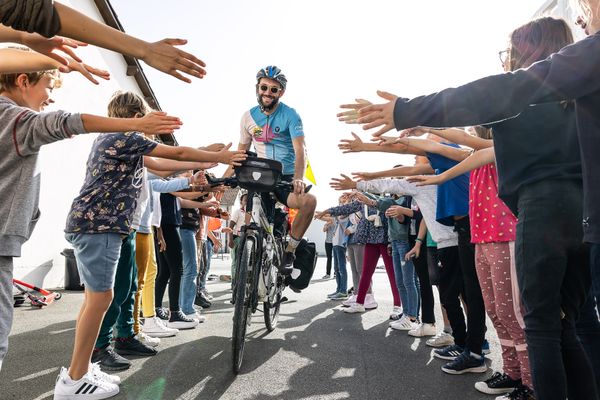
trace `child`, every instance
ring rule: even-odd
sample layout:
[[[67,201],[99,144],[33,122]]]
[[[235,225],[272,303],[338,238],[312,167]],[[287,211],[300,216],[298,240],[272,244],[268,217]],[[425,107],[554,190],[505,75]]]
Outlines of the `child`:
[[[52,102],[51,93],[54,88],[60,86],[60,76],[56,70],[27,73],[0,74],[0,148],[3,149],[0,164],[1,173],[0,188],[3,198],[0,204],[0,307],[3,311],[0,320],[0,369],[8,348],[8,337],[12,323],[13,307],[12,291],[13,257],[20,257],[22,245],[28,240],[40,215],[38,207],[40,184],[40,175],[36,171],[38,154],[41,146],[79,134],[90,132],[100,132],[138,130],[160,133],[170,133],[180,125],[179,119],[160,113],[151,113],[143,118],[133,119],[106,118],[87,114],[73,114],[62,111],[43,113],[44,108]]]
[[[116,384],[98,378],[90,372],[90,359],[99,328],[105,313],[112,300],[115,274],[123,236],[130,234],[132,217],[140,190],[144,155],[191,161],[214,161],[234,164],[246,158],[244,152],[228,152],[229,146],[218,152],[209,152],[186,147],[172,147],[159,144],[134,131],[100,136],[94,143],[88,161],[85,181],[78,197],[74,200],[68,217],[65,231],[67,240],[73,245],[80,275],[85,285],[85,295],[76,326],[74,349],[70,369],[62,368],[55,386],[55,399],[68,398],[92,398],[89,392],[94,391],[93,398],[107,398],[115,395],[120,391]],[[130,93],[117,93],[109,104],[109,115],[128,115],[132,117],[142,117],[140,111],[128,114],[117,106],[124,96],[142,99]]]

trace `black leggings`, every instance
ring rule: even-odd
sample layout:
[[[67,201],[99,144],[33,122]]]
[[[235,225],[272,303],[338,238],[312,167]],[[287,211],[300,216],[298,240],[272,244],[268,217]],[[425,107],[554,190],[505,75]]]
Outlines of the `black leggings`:
[[[428,248],[424,245],[422,245],[419,257],[413,258],[413,264],[419,280],[419,284],[421,301],[421,317],[423,323],[435,324],[434,307],[434,298],[431,283],[430,283],[427,259]],[[409,240],[410,248],[414,247],[416,236],[410,235]]]
[[[160,253],[158,242],[155,246],[156,250],[158,269],[158,273],[155,286],[155,301],[157,307],[161,307],[167,284],[169,284],[169,289],[168,293],[169,299],[169,309],[174,312],[180,311],[179,300],[181,279],[183,271],[182,248],[181,240],[178,226],[169,224],[162,224],[161,226],[166,245],[166,251]]]
[[[325,247],[326,255],[327,259],[326,272],[327,275],[330,275],[332,266],[332,251],[333,247],[332,243],[325,242]]]

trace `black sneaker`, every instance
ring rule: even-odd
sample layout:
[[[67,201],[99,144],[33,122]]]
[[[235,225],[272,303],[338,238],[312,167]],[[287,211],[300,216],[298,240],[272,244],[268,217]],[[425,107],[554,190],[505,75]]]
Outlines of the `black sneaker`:
[[[170,311],[163,307],[156,307],[155,309],[155,313],[158,318],[165,321],[168,321],[170,317]]]
[[[197,293],[194,302],[194,304],[203,308],[203,309],[210,308],[212,304],[203,294],[199,293]]]
[[[172,312],[169,321],[166,325],[170,328],[183,330],[184,329],[193,329],[199,324],[198,320],[193,319],[189,318],[181,311]]]
[[[91,360],[92,363],[98,363],[103,370],[114,371],[127,370],[131,365],[131,361],[130,361],[116,353],[110,345],[102,349],[94,349]]]
[[[521,385],[521,380],[514,380],[504,373],[496,372],[486,380],[475,383],[475,388],[479,391],[486,394],[501,394],[508,393],[512,391],[516,388]]]
[[[157,354],[157,350],[154,348],[146,345],[140,341],[133,337],[128,338],[117,338],[115,341],[115,351],[121,355],[153,356]]]
[[[526,386],[521,384],[513,391],[502,396],[496,398],[496,400],[535,400],[534,392]]]
[[[482,356],[476,356],[472,355],[468,349],[464,349],[466,350],[454,360],[444,365],[441,369],[446,373],[455,375],[467,373],[482,373],[487,371],[487,366],[485,363],[485,358]]]
[[[453,361],[464,352],[464,348],[460,346],[456,345],[451,345],[442,348],[434,350],[434,357],[441,359]]]
[[[295,254],[292,252],[285,251],[283,255],[283,258],[281,264],[278,268],[280,272],[284,275],[290,275],[292,271],[295,258]]]

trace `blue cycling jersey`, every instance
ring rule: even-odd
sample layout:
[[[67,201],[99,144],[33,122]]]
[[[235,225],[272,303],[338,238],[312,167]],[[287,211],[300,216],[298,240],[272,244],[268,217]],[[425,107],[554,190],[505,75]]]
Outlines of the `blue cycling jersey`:
[[[253,143],[255,149],[259,157],[272,159],[281,162],[283,167],[283,175],[289,175],[294,174],[295,164],[295,154],[292,141],[293,138],[304,136],[303,127],[301,119],[297,112],[292,108],[280,102],[273,114],[267,115],[261,111],[259,106],[254,107],[250,110],[244,113],[241,122],[240,143],[245,144]]]

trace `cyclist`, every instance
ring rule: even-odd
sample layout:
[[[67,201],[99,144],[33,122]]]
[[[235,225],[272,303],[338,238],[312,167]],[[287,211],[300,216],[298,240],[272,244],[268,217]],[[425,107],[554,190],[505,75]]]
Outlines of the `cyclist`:
[[[295,250],[311,222],[316,206],[316,199],[312,194],[304,193],[305,187],[303,179],[306,167],[304,133],[301,118],[295,110],[280,101],[286,90],[287,78],[277,66],[268,66],[259,70],[256,76],[256,93],[258,105],[246,112],[242,115],[240,137],[238,150],[249,150],[253,143],[258,156],[275,160],[282,163],[283,171],[283,180],[292,182],[294,191],[282,190],[276,190],[274,193],[278,201],[291,208],[299,210],[291,228],[290,239],[284,253],[282,264],[278,267],[284,273],[291,273]],[[229,176],[233,174],[231,167],[224,176]]]

